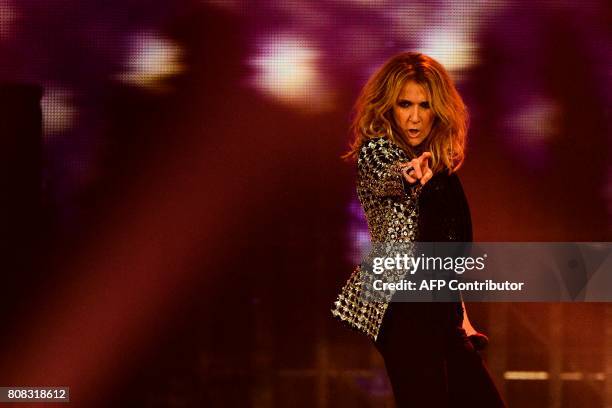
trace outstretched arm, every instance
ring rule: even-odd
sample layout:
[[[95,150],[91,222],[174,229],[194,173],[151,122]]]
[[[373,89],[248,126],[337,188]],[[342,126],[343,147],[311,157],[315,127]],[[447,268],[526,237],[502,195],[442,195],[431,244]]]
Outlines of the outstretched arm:
[[[406,184],[411,186],[417,183],[423,185],[434,175],[429,167],[430,152],[423,153],[420,157],[409,160],[401,150],[386,138],[371,139],[364,142],[360,150],[357,163],[359,172],[363,180],[368,184],[375,196],[399,196],[406,193]]]

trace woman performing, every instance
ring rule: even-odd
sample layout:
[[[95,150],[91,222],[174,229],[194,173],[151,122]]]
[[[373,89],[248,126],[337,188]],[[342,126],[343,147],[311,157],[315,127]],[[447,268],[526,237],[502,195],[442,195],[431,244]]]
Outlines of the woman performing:
[[[472,238],[470,211],[456,172],[464,160],[468,118],[466,108],[449,75],[440,63],[423,54],[409,52],[397,55],[389,60],[369,79],[357,100],[352,128],[354,141],[347,157],[356,159],[358,170],[357,194],[365,213],[372,242],[407,244],[421,242],[470,242]],[[332,310],[333,315],[371,338],[383,358],[398,407],[501,407],[505,406],[477,350],[486,344],[486,337],[476,332],[470,323],[460,298],[453,302],[395,302],[364,300],[363,270],[357,268],[343,288]]]

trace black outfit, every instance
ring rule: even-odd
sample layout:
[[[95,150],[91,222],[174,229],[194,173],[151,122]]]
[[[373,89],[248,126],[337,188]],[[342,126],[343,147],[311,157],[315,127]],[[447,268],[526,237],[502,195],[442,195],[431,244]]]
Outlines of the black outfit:
[[[496,408],[505,406],[479,354],[475,349],[462,328],[463,311],[459,298],[457,302],[438,302],[424,303],[390,302],[382,323],[375,345],[383,356],[398,408],[413,407],[479,407]],[[433,177],[422,189],[419,199],[419,228],[417,242],[472,242],[472,228],[469,208],[460,181],[456,174],[440,173]]]

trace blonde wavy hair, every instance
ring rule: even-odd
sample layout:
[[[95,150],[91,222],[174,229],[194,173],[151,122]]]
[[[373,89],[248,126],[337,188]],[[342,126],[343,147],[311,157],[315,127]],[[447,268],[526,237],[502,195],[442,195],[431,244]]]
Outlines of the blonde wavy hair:
[[[395,55],[390,59],[372,75],[360,93],[353,110],[353,118],[350,130],[354,138],[349,151],[342,157],[355,160],[363,143],[367,140],[385,136],[399,146],[412,158],[416,157],[416,152],[406,141],[393,116],[393,107],[404,85],[409,81],[413,81],[421,85],[426,93],[435,116],[430,135],[425,139],[426,149],[432,153],[430,166],[435,174],[447,168],[451,172],[456,171],[464,162],[469,118],[467,109],[450,76],[441,64],[427,55],[413,52],[405,52]]]

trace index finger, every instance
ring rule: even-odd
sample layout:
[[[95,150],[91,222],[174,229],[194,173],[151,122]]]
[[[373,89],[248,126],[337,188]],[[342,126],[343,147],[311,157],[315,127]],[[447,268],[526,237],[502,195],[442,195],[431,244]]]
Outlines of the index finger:
[[[415,164],[413,167],[416,177],[414,178],[419,179],[422,177],[421,163],[418,159],[414,159]]]
[[[432,156],[431,152],[426,152],[417,158],[418,166],[422,168],[424,170],[429,168],[429,160]]]

